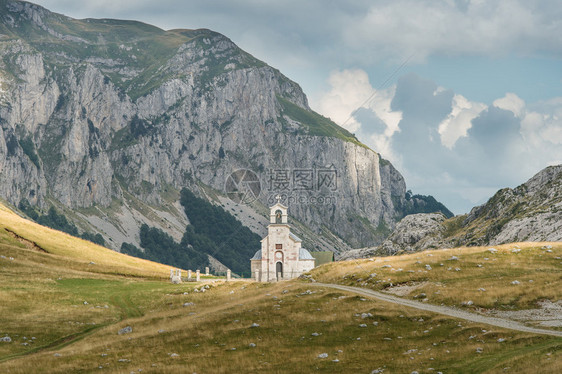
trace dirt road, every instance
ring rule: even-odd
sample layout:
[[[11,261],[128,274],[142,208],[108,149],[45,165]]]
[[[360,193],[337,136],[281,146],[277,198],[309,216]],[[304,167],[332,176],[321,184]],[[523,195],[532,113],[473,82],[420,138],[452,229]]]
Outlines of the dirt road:
[[[526,326],[518,322],[501,318],[485,316],[457,309],[452,307],[433,305],[413,300],[405,299],[387,294],[363,288],[357,287],[334,284],[316,283],[310,284],[316,286],[328,287],[350,292],[392,303],[403,305],[409,307],[441,314],[473,322],[482,323],[498,327],[531,333],[549,335],[558,337],[562,337],[562,331],[549,330],[531,327]]]

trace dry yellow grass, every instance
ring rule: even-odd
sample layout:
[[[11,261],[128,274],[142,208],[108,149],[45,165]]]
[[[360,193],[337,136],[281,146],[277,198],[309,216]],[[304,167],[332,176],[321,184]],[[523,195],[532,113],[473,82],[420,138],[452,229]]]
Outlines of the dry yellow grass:
[[[450,318],[371,300],[326,288],[313,288],[309,294],[306,285],[290,282],[263,284],[235,282],[216,286],[205,293],[182,294],[187,285],[181,286],[161,300],[161,306],[143,316],[128,319],[104,328],[69,346],[45,351],[0,363],[0,371],[14,373],[28,373],[39,367],[49,367],[51,373],[84,372],[99,371],[117,373],[137,371],[156,373],[184,372],[219,373],[287,373],[318,372],[334,373],[369,372],[380,367],[388,373],[417,371],[421,373],[436,371],[464,373],[501,372],[508,366],[515,372],[522,372],[541,362],[539,373],[555,373],[560,367],[562,339],[514,332],[472,323],[460,322]],[[117,330],[130,325],[134,332],[118,336]],[[318,358],[321,353],[328,353],[328,358]],[[372,313],[363,319],[360,313]],[[187,301],[195,304],[183,307]],[[255,322],[260,327],[251,328]]]
[[[538,301],[545,300],[557,301],[562,299],[562,243],[515,243],[491,247],[473,247],[426,251],[417,253],[390,257],[379,257],[328,264],[313,270],[312,275],[318,282],[335,283],[365,287],[370,289],[391,291],[399,286],[413,286],[404,296],[425,299],[431,303],[461,306],[468,301],[472,301],[472,307],[514,309],[535,308]]]
[[[97,265],[90,265],[91,255],[105,256],[94,244],[82,254],[81,247],[60,249],[55,239],[67,236],[50,230],[32,234],[33,229],[44,230],[19,220],[6,213],[0,214],[0,264],[0,337],[10,335],[11,343],[0,342],[0,373],[136,372],[165,373],[175,372],[222,373],[288,373],[319,372],[332,373],[369,372],[380,367],[386,373],[412,372],[481,373],[518,372],[555,373],[562,371],[562,339],[500,329],[364,298],[324,287],[311,287],[299,281],[264,284],[249,282],[216,283],[204,293],[193,291],[194,283],[174,285],[167,281],[168,267],[159,273],[155,264],[143,268],[144,260],[137,263],[140,270],[125,261],[122,269],[117,256],[106,261],[114,269],[109,273],[99,269],[104,259],[93,259]],[[370,272],[369,265],[380,269],[385,259],[334,264],[318,269],[318,277],[329,274],[341,278]],[[5,227],[45,247],[49,253],[29,249],[5,231]],[[417,266],[415,258],[401,257],[393,266]],[[509,254],[497,253],[498,259],[489,264],[504,264]],[[132,333],[119,335],[118,330],[131,325]],[[443,252],[438,255],[458,255],[459,262],[466,261],[456,252]],[[551,258],[543,253],[545,270]],[[465,254],[479,255],[478,249],[470,249]],[[5,216],[14,221],[7,226]],[[318,358],[325,352],[329,357]]]
[[[73,237],[65,233],[36,224],[19,216],[0,203],[0,229],[8,230],[36,244],[50,254],[58,256],[62,266],[70,265],[74,268],[102,273],[161,278],[169,277],[169,266],[121,254],[88,241]],[[95,267],[91,266],[89,262],[95,262]]]

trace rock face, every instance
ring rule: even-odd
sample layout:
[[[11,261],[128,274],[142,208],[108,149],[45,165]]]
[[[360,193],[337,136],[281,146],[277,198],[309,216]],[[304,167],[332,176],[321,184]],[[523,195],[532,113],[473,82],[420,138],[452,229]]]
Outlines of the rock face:
[[[383,242],[378,251],[385,255],[392,255],[398,252],[403,251],[412,252],[430,248],[436,248],[440,243],[443,238],[443,233],[445,230],[443,223],[446,219],[444,215],[440,213],[421,213],[407,216],[400,221],[391,235]]]
[[[513,189],[508,188],[500,190],[484,205],[473,208],[463,224],[468,231],[464,240],[468,244],[497,244],[520,241],[562,241],[562,165],[547,167],[525,183]]]
[[[225,37],[209,30],[162,30],[142,23],[111,20],[75,20],[26,2],[0,0],[0,196],[15,205],[24,198],[43,209],[53,204],[67,213],[81,229],[101,233],[116,250],[123,241],[138,244],[138,228],[141,222],[161,228],[177,238],[183,233],[187,219],[178,204],[178,190],[187,186],[219,204],[229,174],[238,169],[249,169],[256,173],[261,183],[261,194],[251,208],[260,213],[279,192],[290,207],[296,230],[313,250],[322,246],[340,251],[355,247],[378,244],[384,239],[400,216],[406,190],[404,180],[391,164],[357,141],[354,136],[327,119],[311,111],[300,87],[273,68],[247,54]]]
[[[526,241],[562,241],[562,165],[548,167],[537,174],[528,181],[514,189],[506,188],[499,191],[486,203],[472,209],[468,215],[458,216],[446,220],[442,214],[415,214],[406,216],[396,226],[395,230],[380,246],[351,250],[342,255],[341,259],[363,258],[379,255],[391,255],[401,251],[419,251],[432,248],[443,248],[456,246],[489,245]]]

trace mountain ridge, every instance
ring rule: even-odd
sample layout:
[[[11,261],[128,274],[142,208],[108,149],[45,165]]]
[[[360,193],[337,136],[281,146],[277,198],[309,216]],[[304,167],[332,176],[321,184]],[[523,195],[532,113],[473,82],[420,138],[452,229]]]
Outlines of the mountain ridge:
[[[289,203],[296,231],[310,249],[343,252],[349,248],[380,243],[412,203],[407,201],[404,179],[392,165],[357,140],[354,135],[311,110],[302,89],[275,69],[244,52],[225,36],[205,29],[165,31],[139,22],[111,20],[75,20],[27,2],[3,0],[0,5],[4,10],[0,16],[0,65],[2,94],[0,98],[0,195],[16,206],[23,198],[45,210],[54,205],[82,230],[101,234],[110,247],[118,249],[123,241],[139,245],[139,226],[146,224],[164,230],[176,240],[180,240],[188,220],[178,203],[180,190],[186,187],[213,202],[248,217],[263,216],[272,196],[282,192]],[[226,200],[225,181],[237,169],[251,169],[259,179],[262,191],[258,199],[248,206],[234,205]],[[320,188],[319,173],[333,173],[331,186]],[[297,181],[295,175],[304,171],[308,179]],[[319,198],[328,198],[328,204],[316,204]],[[252,229],[259,233],[261,224],[253,224]]]

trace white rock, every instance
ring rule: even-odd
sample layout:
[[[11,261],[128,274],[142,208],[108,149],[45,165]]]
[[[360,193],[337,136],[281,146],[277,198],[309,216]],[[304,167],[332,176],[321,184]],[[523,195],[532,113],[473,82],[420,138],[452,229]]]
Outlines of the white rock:
[[[328,357],[328,353],[322,353],[320,354],[316,357],[323,359],[323,358],[327,358]]]
[[[510,283],[513,285],[518,285],[521,283],[517,280],[515,280]]]
[[[133,331],[131,326],[127,326],[123,328],[118,331],[119,336],[120,335],[130,333]]]

